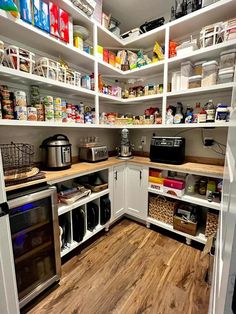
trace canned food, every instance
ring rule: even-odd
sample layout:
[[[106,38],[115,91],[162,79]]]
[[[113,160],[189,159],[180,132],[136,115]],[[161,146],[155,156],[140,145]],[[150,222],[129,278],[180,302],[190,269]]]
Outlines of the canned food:
[[[27,108],[28,112],[27,111],[28,115],[28,120],[31,121],[37,121],[37,109],[34,107],[29,107]]]
[[[3,100],[2,103],[2,115],[3,119],[14,119],[14,113],[13,104],[11,100]]]
[[[53,97],[51,96],[45,96],[43,99],[43,104],[46,106],[53,106]]]
[[[41,104],[37,104],[39,105],[35,105],[35,107],[37,111],[37,121],[44,121],[44,106]]]
[[[44,108],[45,112],[45,121],[49,121],[53,122],[54,120],[54,111],[53,107],[49,106],[45,106]]]
[[[20,106],[21,107],[25,106],[26,108],[27,104],[26,97],[26,93],[23,91],[17,91],[13,94],[15,95],[16,106]]]
[[[16,106],[15,109],[15,119],[18,120],[27,120],[27,107],[23,106]]]
[[[54,118],[55,122],[62,122],[62,111],[60,110],[55,110],[54,113]]]

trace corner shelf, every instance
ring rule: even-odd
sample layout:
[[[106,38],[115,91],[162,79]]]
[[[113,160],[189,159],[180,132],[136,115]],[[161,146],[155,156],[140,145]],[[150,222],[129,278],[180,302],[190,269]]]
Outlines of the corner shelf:
[[[200,228],[199,228],[196,236],[193,236],[180,231],[174,229],[173,226],[152,218],[148,216],[147,221],[147,222],[154,225],[162,228],[166,230],[170,231],[174,233],[182,236],[186,238],[187,239],[193,240],[200,243],[205,244],[206,244],[207,240],[207,239],[204,234],[204,231]]]

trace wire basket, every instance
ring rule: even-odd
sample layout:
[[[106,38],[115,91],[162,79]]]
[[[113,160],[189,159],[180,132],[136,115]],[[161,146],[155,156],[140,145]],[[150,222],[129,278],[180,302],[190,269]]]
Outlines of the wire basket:
[[[0,147],[2,156],[4,175],[6,176],[10,176],[18,174],[26,173],[32,170],[33,165],[34,149],[33,145],[21,143],[15,143],[11,142],[11,144],[0,144]]]

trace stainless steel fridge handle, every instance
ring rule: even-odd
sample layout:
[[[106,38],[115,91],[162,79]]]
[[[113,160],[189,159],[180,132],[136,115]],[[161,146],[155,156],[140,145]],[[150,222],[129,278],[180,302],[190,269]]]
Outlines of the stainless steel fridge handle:
[[[3,202],[5,203],[1,203],[0,206],[0,217],[4,216],[9,214],[9,207],[7,202]]]

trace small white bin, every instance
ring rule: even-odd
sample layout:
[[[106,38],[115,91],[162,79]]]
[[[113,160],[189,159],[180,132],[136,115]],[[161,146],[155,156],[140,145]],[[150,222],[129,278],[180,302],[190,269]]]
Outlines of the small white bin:
[[[30,73],[34,72],[33,71],[34,66],[35,62],[35,54],[27,50],[12,45],[5,48],[5,57],[7,64],[8,67],[25,72]]]
[[[214,85],[217,83],[217,79],[218,65],[217,61],[214,60],[214,61],[207,62],[203,64],[203,74],[202,83],[202,87],[206,87]]]

